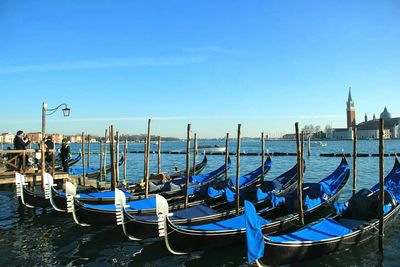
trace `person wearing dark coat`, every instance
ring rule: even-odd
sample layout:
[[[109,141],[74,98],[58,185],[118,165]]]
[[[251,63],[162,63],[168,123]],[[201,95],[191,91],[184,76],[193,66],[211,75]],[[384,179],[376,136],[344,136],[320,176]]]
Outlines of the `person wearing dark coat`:
[[[68,161],[70,157],[71,153],[70,147],[68,143],[67,139],[64,138],[62,141],[62,145],[60,151],[60,156],[62,163],[64,173],[69,171],[69,165]]]
[[[46,138],[45,145],[46,149],[45,156],[45,160],[47,165],[50,166],[52,163],[52,158],[53,152],[51,152],[49,151],[54,149],[54,144],[51,136],[49,136]]]
[[[22,130],[19,130],[16,135],[13,141],[15,150],[26,150],[26,145],[27,147],[30,143],[30,141],[27,137]],[[21,153],[18,157],[18,169],[22,169],[21,168],[23,161],[23,154]],[[25,155],[25,160],[26,164],[28,162],[27,157],[27,155]]]

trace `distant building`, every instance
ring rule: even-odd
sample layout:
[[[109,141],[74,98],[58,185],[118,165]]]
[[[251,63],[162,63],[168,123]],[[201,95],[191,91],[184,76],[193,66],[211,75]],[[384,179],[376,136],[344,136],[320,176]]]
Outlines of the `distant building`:
[[[349,92],[347,104],[347,110],[346,108],[347,114],[347,129],[351,129],[352,127],[356,125],[355,109],[355,105],[351,95],[351,86],[349,89]]]
[[[1,135],[3,140],[2,141],[7,144],[12,144],[15,136],[11,133],[2,133]]]
[[[63,140],[64,136],[63,134],[56,133],[51,135],[54,143],[62,143],[62,138]]]
[[[40,143],[42,140],[42,133],[40,132],[31,132],[26,134],[28,135],[28,136],[32,143]]]
[[[384,138],[387,139],[391,138],[392,139],[400,139],[400,117],[392,118],[391,112],[388,112],[386,106],[381,114],[380,113],[380,118],[384,120]],[[368,120],[367,115],[365,115],[365,121],[357,125],[357,137],[360,139],[375,139],[379,138],[379,120],[374,116],[372,120]]]
[[[296,138],[296,134],[286,134],[282,136],[282,139],[287,140],[295,140]]]
[[[367,114],[365,114],[363,123],[356,124],[355,111],[355,105],[351,95],[351,88],[349,88],[349,94],[347,102],[347,106],[346,110],[347,114],[347,128],[334,128],[327,132],[327,138],[333,140],[353,140],[353,134],[352,129],[354,125],[357,129],[357,139],[379,139],[379,121],[374,114],[372,120],[368,120]],[[380,116],[384,121],[384,139],[400,139],[400,117],[393,118],[390,112],[385,107],[383,111]]]
[[[82,136],[78,134],[70,137],[70,142],[73,143],[78,143],[82,142]]]

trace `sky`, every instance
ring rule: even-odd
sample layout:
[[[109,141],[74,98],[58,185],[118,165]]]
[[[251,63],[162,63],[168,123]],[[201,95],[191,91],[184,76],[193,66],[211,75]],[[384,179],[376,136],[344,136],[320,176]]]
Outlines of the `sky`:
[[[346,126],[346,102],[350,85],[356,107],[357,121],[362,121],[366,112],[371,119],[374,112],[378,116],[385,106],[395,116],[400,116],[398,95],[400,87],[400,1],[319,1],[240,1],[232,0],[206,1],[164,0],[152,1],[104,1],[98,0],[72,1],[30,1],[0,0],[0,91],[2,95],[0,118],[0,132],[41,131],[41,105],[45,100],[50,108],[66,103],[71,109],[71,117],[63,118],[61,110],[46,118],[47,132],[102,134],[111,123],[121,133],[130,134],[146,133],[147,119],[152,118],[152,133],[156,135],[182,137],[186,136],[186,124],[192,123],[192,132],[203,138],[224,137],[226,133],[236,134],[237,124],[242,124],[242,136],[259,136],[261,132],[267,132],[271,137],[294,132],[294,123],[339,127]]]

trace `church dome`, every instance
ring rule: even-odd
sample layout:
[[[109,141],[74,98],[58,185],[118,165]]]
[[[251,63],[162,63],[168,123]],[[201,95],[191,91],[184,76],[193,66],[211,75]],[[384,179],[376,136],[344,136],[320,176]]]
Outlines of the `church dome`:
[[[380,118],[383,119],[391,119],[392,117],[391,113],[389,112],[388,111],[386,107],[385,107],[383,112],[380,114]]]

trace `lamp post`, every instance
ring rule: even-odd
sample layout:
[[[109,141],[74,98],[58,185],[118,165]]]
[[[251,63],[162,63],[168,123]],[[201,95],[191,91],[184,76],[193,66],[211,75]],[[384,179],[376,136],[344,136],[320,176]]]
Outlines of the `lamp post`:
[[[60,107],[64,106],[64,108],[62,109],[64,117],[69,117],[70,113],[70,108],[68,108],[67,104],[63,103],[56,107],[57,108],[48,109],[47,107],[47,103],[45,102],[43,102],[42,107],[42,141],[45,137],[46,120],[46,116],[54,114]]]

